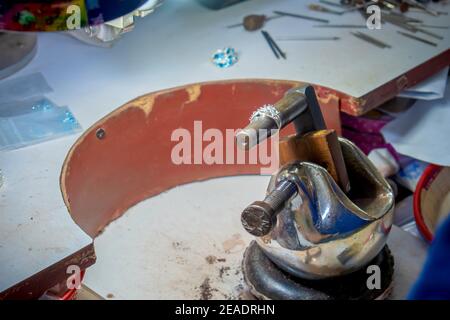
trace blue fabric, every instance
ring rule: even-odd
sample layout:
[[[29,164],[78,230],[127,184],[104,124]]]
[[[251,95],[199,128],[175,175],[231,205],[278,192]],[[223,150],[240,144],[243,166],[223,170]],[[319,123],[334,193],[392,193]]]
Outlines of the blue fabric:
[[[409,294],[408,298],[412,300],[450,300],[450,217],[448,217],[438,229],[435,235],[435,237],[429,249],[428,255],[423,269],[417,281]]]

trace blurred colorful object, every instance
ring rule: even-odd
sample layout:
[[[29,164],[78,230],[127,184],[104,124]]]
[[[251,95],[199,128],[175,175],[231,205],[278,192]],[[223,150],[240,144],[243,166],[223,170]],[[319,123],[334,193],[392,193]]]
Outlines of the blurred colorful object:
[[[450,167],[443,167],[431,164],[427,167],[421,177],[414,193],[414,215],[419,230],[425,239],[430,242],[433,240],[435,232],[440,224],[450,213]]]
[[[104,23],[125,15],[135,10],[145,4],[148,0],[58,0],[54,1],[48,0],[0,0],[0,29],[20,31],[55,31],[74,30],[74,25],[78,28],[82,28],[91,25],[96,25]],[[72,21],[76,21],[75,25]]]
[[[414,192],[419,181],[424,171],[429,165],[429,163],[419,160],[405,156],[399,155],[399,161],[400,169],[397,173],[395,177],[395,181],[411,191]]]
[[[386,148],[395,153],[390,144],[386,142],[381,133],[382,128],[393,119],[391,116],[378,114],[376,116],[368,117],[376,112],[374,111],[364,116],[359,117],[351,116],[345,113],[341,113],[342,131],[344,137],[352,141],[367,155],[374,149]]]

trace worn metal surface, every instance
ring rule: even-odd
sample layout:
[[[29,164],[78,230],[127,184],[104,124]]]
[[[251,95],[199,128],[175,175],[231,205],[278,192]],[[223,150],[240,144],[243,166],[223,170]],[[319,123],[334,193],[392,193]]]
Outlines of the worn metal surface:
[[[0,80],[9,76],[26,66],[34,56],[37,50],[37,37],[35,34],[25,33],[9,33],[0,31]]]

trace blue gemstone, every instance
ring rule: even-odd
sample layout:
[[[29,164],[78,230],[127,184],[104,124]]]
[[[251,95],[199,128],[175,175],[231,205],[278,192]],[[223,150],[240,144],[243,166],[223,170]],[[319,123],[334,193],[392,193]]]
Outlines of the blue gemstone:
[[[238,56],[234,48],[228,47],[223,49],[222,49],[215,52],[212,57],[213,62],[217,67],[222,68],[227,68],[234,65],[238,60]]]

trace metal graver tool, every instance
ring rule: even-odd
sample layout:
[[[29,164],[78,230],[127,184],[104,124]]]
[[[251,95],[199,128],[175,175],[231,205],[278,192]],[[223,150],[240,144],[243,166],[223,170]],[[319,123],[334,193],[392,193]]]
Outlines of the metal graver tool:
[[[419,19],[410,17],[400,13],[393,11],[383,11],[382,10],[384,18],[386,16],[390,16],[395,17],[407,23],[423,23],[423,21]]]
[[[424,24],[422,23],[415,26],[424,28],[441,29],[449,29],[450,27],[450,26],[438,25],[434,25]]]
[[[365,25],[361,25],[345,24],[341,25],[333,24],[325,24],[323,25],[315,25],[312,27],[319,28],[352,28],[363,29],[367,29],[367,26]]]
[[[415,0],[404,0],[405,2],[426,12],[427,13],[431,14],[429,15],[438,16],[439,14],[440,13],[436,11],[428,8],[428,7],[419,2]]]
[[[326,0],[319,0],[319,2],[324,4],[337,7],[342,8],[346,8],[350,7],[348,5],[344,5],[340,3]]]
[[[341,38],[339,37],[277,37],[276,39],[279,41],[325,41],[329,40],[331,41],[338,40]]]
[[[374,1],[370,4],[378,4],[382,6],[383,8],[387,8],[388,10],[392,10],[398,7],[400,7],[397,3],[391,2],[384,0],[382,2],[380,1]]]
[[[267,31],[262,30],[261,32],[277,58],[278,60],[280,55],[283,59],[286,59],[286,55],[280,48],[276,43],[274,40]]]
[[[423,29],[418,26],[409,24],[402,18],[396,16],[390,15],[383,15],[383,19],[390,23],[406,30],[414,33],[419,32],[423,33],[438,39],[442,41],[443,37],[437,34],[427,30]]]
[[[276,14],[286,16],[303,19],[308,20],[316,21],[318,22],[329,23],[329,20],[325,19],[318,18],[304,15],[293,13],[286,12],[282,11],[272,11]]]
[[[322,6],[318,4],[311,4],[307,6],[309,7],[308,8],[313,11],[328,13],[337,15],[341,15],[345,12],[341,11],[338,11],[330,9],[326,7]]]
[[[366,3],[354,5],[354,6],[345,5],[343,4],[330,1],[326,0],[319,0],[319,2],[327,5],[341,8],[343,10],[339,11],[342,14],[349,12],[352,12],[358,10],[376,2],[374,1],[370,1]]]
[[[413,39],[420,42],[433,46],[437,46],[437,44],[426,39],[404,32],[398,31],[396,31],[400,34],[411,39]]]
[[[380,48],[391,48],[391,46],[373,37],[372,37],[360,32],[351,32],[351,34],[358,38],[374,45]]]
[[[271,39],[267,37],[267,34],[262,31],[261,32],[267,43],[271,49],[277,59],[281,58],[280,57],[278,52],[273,44],[270,40]]]
[[[416,30],[421,33],[426,34],[440,40],[443,40],[444,38],[443,36],[439,35],[428,30],[426,30],[422,28],[416,27]]]

